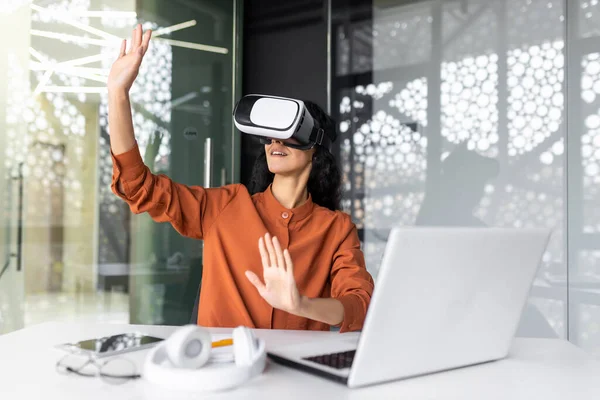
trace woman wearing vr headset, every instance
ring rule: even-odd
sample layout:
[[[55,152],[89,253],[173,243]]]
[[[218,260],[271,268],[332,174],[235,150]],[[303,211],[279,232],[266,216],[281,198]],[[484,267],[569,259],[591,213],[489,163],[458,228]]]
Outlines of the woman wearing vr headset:
[[[129,204],[133,213],[147,212],[156,222],[169,222],[180,234],[204,241],[204,263],[197,324],[205,326],[233,327],[242,325],[256,328],[329,330],[331,326],[338,326],[341,332],[362,329],[374,284],[371,276],[367,271],[356,228],[348,215],[338,210],[341,179],[334,157],[325,145],[336,140],[335,125],[329,116],[314,103],[306,102],[304,112],[309,112],[306,121],[312,121],[310,140],[303,143],[295,137],[285,139],[261,138],[265,148],[256,161],[249,192],[245,185],[237,184],[210,189],[179,184],[163,175],[153,175],[143,162],[134,136],[129,93],[149,44],[151,31],[143,32],[139,24],[133,32],[130,50],[126,52],[126,44],[124,40],[118,59],[114,63],[108,78],[110,139],[113,163],[112,191]]]

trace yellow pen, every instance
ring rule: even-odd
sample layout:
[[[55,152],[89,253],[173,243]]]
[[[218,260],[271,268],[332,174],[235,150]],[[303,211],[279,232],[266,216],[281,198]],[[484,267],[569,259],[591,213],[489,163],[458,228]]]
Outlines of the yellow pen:
[[[212,341],[212,346],[213,348],[218,347],[229,346],[233,344],[233,339],[225,339],[213,342]]]

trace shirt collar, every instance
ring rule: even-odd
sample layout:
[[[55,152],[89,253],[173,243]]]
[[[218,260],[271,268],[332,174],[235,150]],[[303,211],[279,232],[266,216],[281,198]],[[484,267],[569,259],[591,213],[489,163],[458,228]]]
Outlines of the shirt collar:
[[[313,209],[314,205],[312,200],[312,196],[308,192],[308,197],[306,201],[301,205],[292,209],[285,208],[274,196],[272,192],[272,185],[268,185],[270,186],[264,191],[265,204],[268,209],[280,214],[287,212],[290,220],[298,221],[303,219],[310,215]]]

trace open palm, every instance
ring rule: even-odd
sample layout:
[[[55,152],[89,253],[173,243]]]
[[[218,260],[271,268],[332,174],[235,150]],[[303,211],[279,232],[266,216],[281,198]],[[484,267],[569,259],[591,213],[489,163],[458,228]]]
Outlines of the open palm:
[[[246,271],[246,275],[249,280],[256,288],[261,296],[273,307],[291,313],[296,313],[300,305],[301,297],[298,291],[293,272],[293,264],[288,250],[282,251],[281,247],[276,237],[272,238],[268,233],[259,239],[259,249],[261,256],[263,267],[263,274],[264,284],[256,274],[250,271]]]
[[[130,89],[138,74],[143,57],[147,51],[152,31],[148,30],[142,34],[142,27],[138,23],[132,34],[130,50],[126,53],[126,40],[123,40],[117,60],[112,65],[108,78],[107,84],[109,91],[122,91],[129,92]]]

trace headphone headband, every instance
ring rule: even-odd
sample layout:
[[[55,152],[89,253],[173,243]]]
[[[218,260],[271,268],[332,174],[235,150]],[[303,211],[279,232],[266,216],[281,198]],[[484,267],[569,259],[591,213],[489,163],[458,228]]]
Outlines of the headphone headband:
[[[240,334],[245,335],[249,334],[255,343],[256,349],[240,349],[249,351],[252,356],[248,365],[238,365],[238,354],[236,354],[236,363],[225,364],[219,363],[212,366],[209,364],[196,369],[179,368],[173,365],[169,358],[168,347],[168,339],[151,350],[146,359],[142,375],[145,380],[167,389],[176,389],[203,392],[216,391],[230,389],[241,385],[256,376],[261,374],[266,364],[266,348],[264,340],[255,339],[249,328],[239,327],[234,329],[234,338],[239,338]],[[248,343],[242,343],[242,348]],[[237,349],[234,353],[238,353]]]

